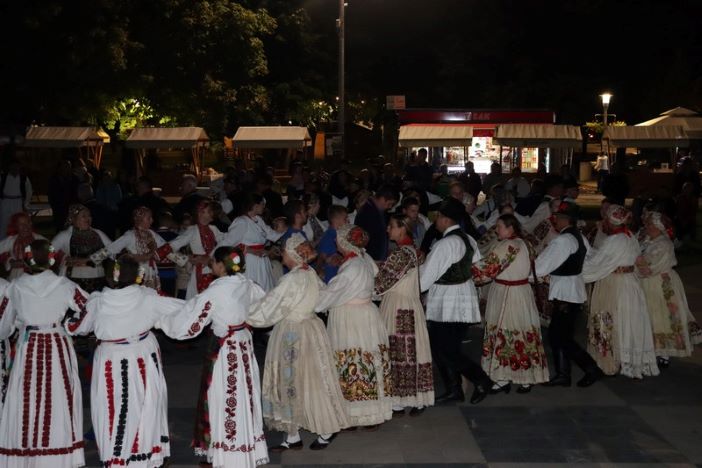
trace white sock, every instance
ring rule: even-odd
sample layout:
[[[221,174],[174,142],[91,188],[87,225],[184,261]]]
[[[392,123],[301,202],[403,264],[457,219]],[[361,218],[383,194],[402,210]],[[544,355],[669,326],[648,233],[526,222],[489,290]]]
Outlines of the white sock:
[[[417,410],[421,410],[424,409],[424,406],[422,405],[416,407]]]
[[[405,407],[397,405],[393,405],[392,410],[395,411],[403,411]]]
[[[495,383],[492,388],[494,390],[498,390],[503,387],[510,383],[508,382],[510,381],[503,380],[499,380],[501,381],[495,381]]]
[[[301,438],[298,431],[297,431],[293,433],[287,433],[285,441],[289,444],[293,444],[298,442],[302,439]]]
[[[328,444],[330,443],[329,439],[332,437],[333,433],[328,433],[330,434],[320,434],[317,440],[318,443],[321,444]]]

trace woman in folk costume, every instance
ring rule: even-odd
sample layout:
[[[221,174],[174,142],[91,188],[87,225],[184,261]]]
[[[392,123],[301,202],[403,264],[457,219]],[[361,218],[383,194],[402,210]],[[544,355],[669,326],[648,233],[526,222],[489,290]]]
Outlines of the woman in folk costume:
[[[333,354],[324,324],[316,315],[314,309],[322,283],[314,270],[307,264],[317,256],[310,243],[299,233],[295,233],[286,242],[282,253],[284,265],[291,270],[281,278],[280,283],[251,309],[255,317],[266,312],[283,319],[275,325],[268,341],[262,388],[263,416],[268,428],[286,432],[286,437],[281,445],[271,448],[275,453],[289,449],[298,450],[304,447],[298,429],[305,429],[319,436],[309,447],[313,450],[325,449],[341,429],[348,426],[341,390],[338,381]],[[249,318],[249,323],[254,326],[262,325]]]
[[[250,194],[244,209],[244,214],[235,218],[223,239],[219,242],[218,246],[232,246],[240,248],[244,251],[247,266],[245,276],[260,285],[265,291],[269,291],[274,286],[270,260],[265,249],[266,241],[276,242],[283,234],[274,230],[266,224],[261,217],[265,206],[265,199],[257,194]]]
[[[628,377],[638,379],[659,374],[654,348],[650,318],[647,309],[645,295],[635,274],[635,263],[641,252],[638,241],[627,228],[629,213],[623,206],[613,204],[608,208],[606,218],[603,224],[604,232],[608,235],[600,247],[589,254],[584,263],[582,274],[586,283],[595,282],[591,298],[588,325],[588,351],[605,374],[612,375],[619,373]]]
[[[239,248],[220,247],[215,250],[211,268],[217,279],[204,291],[188,301],[178,314],[162,320],[161,327],[168,336],[182,340],[197,337],[211,322],[220,347],[211,357],[213,361],[205,405],[208,411],[206,420],[196,421],[196,437],[193,441],[194,452],[200,456],[205,456],[214,467],[254,467],[268,462],[268,453],[263,430],[259,370],[254,353],[251,331],[247,322],[251,317],[251,305],[262,298],[265,293],[257,284],[243,275],[245,264],[243,253]],[[256,323],[271,325],[262,317],[256,317]],[[258,311],[262,314],[269,311]]]
[[[162,237],[151,229],[153,221],[151,209],[142,206],[133,210],[133,227],[109,245],[102,251],[95,254],[91,257],[96,264],[108,256],[114,257],[126,250],[132,257],[140,263],[145,272],[142,284],[157,291],[161,290],[157,264],[157,249],[163,246],[165,242]]]
[[[44,237],[33,232],[31,217],[27,212],[17,212],[10,219],[7,234],[9,236],[0,242],[0,263],[10,272],[8,279],[11,281],[25,273],[30,271],[24,260],[24,249],[35,240],[46,240]]]
[[[659,212],[648,212],[643,219],[646,236],[642,244],[642,255],[636,260],[636,272],[644,292],[653,329],[653,339],[659,367],[667,368],[669,364],[669,356],[685,357],[692,355],[692,346],[701,342],[702,338],[699,334],[700,329],[689,309],[683,284],[674,268],[677,264],[672,238],[673,233],[669,219]]]
[[[92,218],[89,209],[82,205],[74,204],[69,209],[69,221],[71,225],[65,230],[57,234],[51,242],[61,259],[61,265],[60,274],[66,276],[88,292],[99,291],[105,286],[104,271],[101,265],[91,260],[91,256],[111,243],[111,241],[102,231],[91,228]]]
[[[396,242],[398,246],[379,267],[379,271],[375,279],[374,294],[383,298],[379,308],[389,337],[392,380],[393,415],[404,416],[405,407],[410,407],[410,416],[417,416],[423,412],[426,407],[434,405],[434,389],[431,352],[424,310],[420,300],[418,269],[424,257],[414,246],[410,219],[403,215],[393,215],[389,221],[388,234],[390,240]]]
[[[372,258],[365,253],[363,247],[368,241],[368,234],[357,226],[345,225],[337,231],[337,246],[344,259],[338,273],[321,292],[316,307],[317,312],[329,311],[327,328],[332,348],[335,354],[336,366],[349,422],[353,426],[367,426],[368,431],[377,429],[377,425],[392,418],[392,392],[388,335],[377,307],[371,301],[377,267]]]
[[[211,201],[202,200],[197,207],[197,223],[190,226],[176,238],[158,249],[159,258],[164,259],[169,256],[173,257],[176,262],[182,266],[189,260],[194,265],[189,280],[185,299],[190,299],[207,288],[207,286],[215,279],[209,267],[210,256],[218,243],[223,239],[224,235],[216,226],[212,225],[213,217]],[[177,252],[187,245],[192,253],[191,258]]]
[[[90,296],[86,306],[87,312],[69,327],[69,333],[84,335],[92,332],[100,341],[94,356],[91,389],[91,414],[101,466],[131,466],[147,468],[162,466],[164,458],[170,455],[169,435],[167,417],[167,390],[158,342],[149,329],[156,327],[163,316],[179,312],[184,301],[159,296],[154,289],[141,287],[144,271],[137,261],[126,254],[115,262],[109,260],[104,263],[110,287]]]
[[[510,392],[511,383],[519,384],[518,393],[529,393],[532,385],[549,381],[549,372],[540,329],[539,317],[532,288],[528,281],[529,275],[533,274],[533,253],[522,237],[520,225],[514,215],[504,214],[499,217],[496,226],[500,241],[491,252],[478,263],[473,266],[473,276],[476,282],[484,282],[493,281],[487,300],[485,335],[483,339],[483,348],[482,367],[495,383],[491,393]]]
[[[11,342],[9,338],[0,340],[0,417],[2,414],[2,408],[5,398],[9,381],[10,369]],[[0,278],[0,298],[2,298],[10,284],[4,279]],[[2,313],[0,311],[0,319]]]
[[[593,249],[599,249],[602,245],[607,237],[607,235],[604,230],[604,223],[607,216],[607,211],[612,204],[611,200],[604,198],[601,203],[600,210],[600,220],[598,220],[586,236]]]
[[[23,275],[10,285],[0,303],[0,339],[5,339],[18,329],[19,338],[5,402],[0,417],[0,467],[71,468],[84,465],[81,389],[76,358],[71,340],[61,324],[67,309],[72,309],[84,316],[87,293],[70,280],[54,274],[49,268],[54,264],[55,252],[46,240],[36,240],[27,248],[26,257],[33,274]],[[69,319],[67,325],[70,330],[74,326]]]

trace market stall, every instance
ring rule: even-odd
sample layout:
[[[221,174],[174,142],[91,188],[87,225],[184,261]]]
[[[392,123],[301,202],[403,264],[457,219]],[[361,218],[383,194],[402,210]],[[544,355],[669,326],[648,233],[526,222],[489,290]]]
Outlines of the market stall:
[[[101,164],[104,144],[110,142],[110,136],[103,130],[98,128],[88,127],[43,127],[35,126],[28,129],[24,141],[23,146],[29,148],[54,148],[58,149],[69,148],[73,148],[77,149],[79,156],[87,160],[91,160],[98,169]]]
[[[203,128],[199,127],[176,127],[172,128],[134,128],[126,141],[126,147],[137,151],[137,174],[144,174],[144,159],[148,149],[163,149],[174,148],[191,150],[191,170],[199,176],[203,168],[203,161],[205,152],[210,140]]]
[[[256,154],[256,150],[286,150],[285,161],[287,166],[291,151],[305,151],[311,148],[312,144],[312,139],[308,130],[306,127],[293,126],[261,126],[251,127],[246,126],[239,127],[233,138],[233,147],[246,159],[252,159]]]
[[[570,125],[540,124],[501,124],[496,127],[493,143],[511,149],[511,158],[509,162],[512,167],[519,166],[525,172],[530,172],[538,170],[538,165],[543,164],[548,172],[558,168],[562,165],[572,165],[573,149],[582,145],[582,135],[579,127]]]
[[[421,148],[427,148],[429,153],[434,149],[440,148],[451,172],[463,171],[464,162],[468,153],[468,149],[471,145],[473,134],[472,126],[457,124],[453,125],[447,124],[443,125],[433,124],[409,124],[400,127],[399,138],[399,146],[415,152]]]
[[[655,118],[635,125],[639,127],[681,127],[689,139],[702,139],[702,116],[696,112],[686,108],[681,107],[677,107],[662,113]]]

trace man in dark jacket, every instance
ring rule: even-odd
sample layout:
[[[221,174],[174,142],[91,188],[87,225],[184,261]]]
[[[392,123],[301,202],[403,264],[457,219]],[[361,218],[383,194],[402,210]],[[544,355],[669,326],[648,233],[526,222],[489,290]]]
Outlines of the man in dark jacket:
[[[400,194],[391,187],[387,186],[383,186],[361,207],[355,219],[355,224],[365,230],[369,236],[369,242],[366,248],[367,253],[376,261],[382,261],[386,259],[388,252],[388,245],[386,212],[392,208],[397,202]]]

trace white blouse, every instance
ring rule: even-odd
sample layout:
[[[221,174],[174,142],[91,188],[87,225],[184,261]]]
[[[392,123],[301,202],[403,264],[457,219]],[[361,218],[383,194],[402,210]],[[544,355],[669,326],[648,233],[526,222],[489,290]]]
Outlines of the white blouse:
[[[377,266],[371,257],[364,252],[361,256],[352,257],[344,262],[340,267],[336,276],[320,291],[315,310],[321,312],[346,304],[354,300],[362,301],[366,300],[370,301],[373,292],[375,281],[375,277],[378,271]]]

